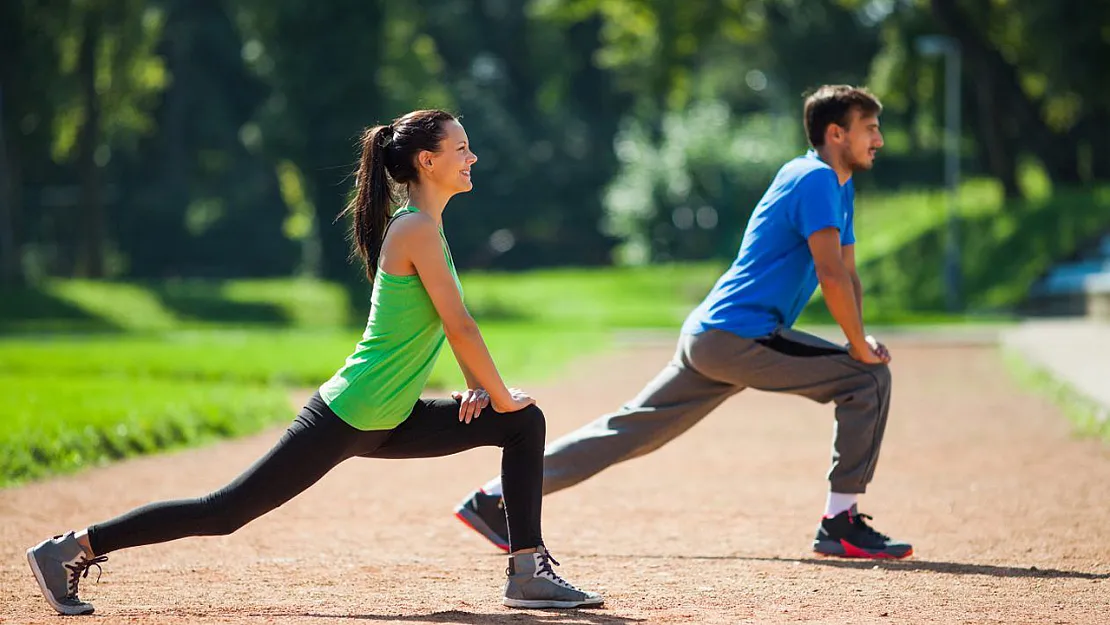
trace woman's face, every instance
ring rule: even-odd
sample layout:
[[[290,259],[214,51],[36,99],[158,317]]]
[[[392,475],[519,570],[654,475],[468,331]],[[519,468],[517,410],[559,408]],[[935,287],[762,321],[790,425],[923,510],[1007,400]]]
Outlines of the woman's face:
[[[477,156],[471,151],[467,135],[462,125],[456,120],[449,120],[443,124],[445,135],[440,143],[438,152],[421,152],[417,158],[422,181],[440,188],[452,194],[467,192],[473,188],[471,177],[471,167],[477,160]]]

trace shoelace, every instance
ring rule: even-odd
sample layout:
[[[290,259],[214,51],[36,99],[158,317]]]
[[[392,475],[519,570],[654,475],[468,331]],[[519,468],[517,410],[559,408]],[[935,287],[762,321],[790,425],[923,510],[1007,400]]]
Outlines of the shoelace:
[[[855,525],[861,530],[883,541],[889,541],[889,537],[874,529],[866,523],[865,519],[874,519],[869,514],[858,513],[851,517],[854,525]]]
[[[550,580],[567,588],[578,591],[578,589],[557,574],[552,567],[552,564],[559,567],[560,563],[545,549],[538,553],[539,559],[539,565],[537,571],[537,575],[544,572]]]
[[[103,571],[99,564],[108,560],[108,556],[101,556],[89,559],[82,555],[81,560],[74,564],[66,564],[65,567],[70,570],[68,585],[69,594],[67,594],[67,598],[77,599],[78,591],[79,578],[83,577],[87,578],[91,567],[95,565],[98,571],[97,583]]]

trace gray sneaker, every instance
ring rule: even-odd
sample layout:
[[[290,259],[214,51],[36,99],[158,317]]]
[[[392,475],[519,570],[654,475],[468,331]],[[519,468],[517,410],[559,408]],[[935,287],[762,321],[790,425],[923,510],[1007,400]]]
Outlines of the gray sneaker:
[[[100,569],[99,563],[106,561],[108,556],[103,556],[89,559],[72,532],[46,540],[34,547],[27,550],[27,559],[42,592],[49,604],[59,613],[65,615],[78,615],[91,614],[94,610],[94,605],[81,601],[78,597],[78,585],[80,576],[87,577],[90,566],[95,566]]]
[[[551,567],[558,564],[542,544],[535,553],[510,555],[508,568],[506,572],[508,578],[505,588],[504,605],[517,608],[561,608],[594,607],[603,604],[603,599],[598,593],[583,591],[578,589],[558,576]]]

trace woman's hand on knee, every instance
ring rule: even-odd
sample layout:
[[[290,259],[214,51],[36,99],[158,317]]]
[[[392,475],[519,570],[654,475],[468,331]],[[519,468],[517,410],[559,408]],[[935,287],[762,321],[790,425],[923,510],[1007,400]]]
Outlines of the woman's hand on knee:
[[[497,400],[491,400],[494,408],[498,413],[509,413],[518,411],[536,403],[536,400],[520,389],[514,388],[510,388],[508,397]]]
[[[460,402],[459,417],[460,422],[464,422],[468,424],[474,419],[478,418],[482,410],[490,405],[490,398],[488,393],[483,389],[468,389],[463,392],[456,391],[451,393],[451,397]]]

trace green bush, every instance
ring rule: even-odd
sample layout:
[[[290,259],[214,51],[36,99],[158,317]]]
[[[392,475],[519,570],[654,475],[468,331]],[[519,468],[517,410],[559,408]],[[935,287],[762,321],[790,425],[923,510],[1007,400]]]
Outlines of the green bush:
[[[303,386],[319,384],[335,372],[360,339],[360,333],[356,329],[316,331],[288,329],[221,329],[215,328],[143,334],[71,335],[54,335],[0,340],[0,372],[25,375],[112,376],[150,377],[187,381],[241,382]]]
[[[265,426],[294,417],[287,390],[276,387],[209,384],[109,376],[91,378],[27,376],[0,374],[0,392],[5,398],[5,410],[0,422],[0,486],[6,485],[131,456],[255,432]]]
[[[1048,197],[1021,202],[1003,203],[1000,197],[988,198],[969,206],[962,195],[958,237],[960,245],[961,290],[964,307],[971,311],[1009,311],[1020,305],[1031,287],[1053,264],[1069,257],[1110,229],[1110,186],[1091,190],[1065,190]],[[906,206],[904,212],[907,223],[920,215],[933,214],[933,224],[920,223],[926,227],[882,251],[870,250],[860,258],[860,276],[867,290],[868,303],[887,310],[943,310],[945,306],[945,284],[943,278],[945,227],[942,215],[938,210],[927,211]],[[861,239],[861,253],[872,242]],[[881,242],[883,233],[876,232]]]

